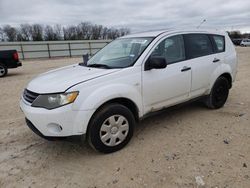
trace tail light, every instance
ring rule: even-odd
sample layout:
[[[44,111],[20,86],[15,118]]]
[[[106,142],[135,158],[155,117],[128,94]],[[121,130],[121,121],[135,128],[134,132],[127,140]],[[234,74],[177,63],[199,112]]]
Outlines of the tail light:
[[[16,61],[19,61],[19,57],[17,52],[16,51],[13,55],[13,59]]]

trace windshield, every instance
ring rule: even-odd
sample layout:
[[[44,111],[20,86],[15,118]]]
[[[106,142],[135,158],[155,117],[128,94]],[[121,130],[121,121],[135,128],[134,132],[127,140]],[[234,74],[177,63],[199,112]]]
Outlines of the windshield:
[[[94,55],[87,63],[87,66],[91,67],[110,68],[123,68],[127,67],[132,66],[145,49],[153,39],[148,37],[146,38],[127,38],[114,40],[114,41],[110,43],[101,50]]]

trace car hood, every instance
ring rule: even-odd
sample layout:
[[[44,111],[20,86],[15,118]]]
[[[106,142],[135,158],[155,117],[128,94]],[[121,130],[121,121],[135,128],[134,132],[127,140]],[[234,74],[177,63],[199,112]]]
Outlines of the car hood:
[[[44,73],[35,78],[28,84],[27,89],[36,93],[43,94],[47,93],[51,93],[64,92],[65,91],[72,86],[81,83],[100,77],[110,74],[114,72],[119,71],[119,69],[109,69],[93,68],[77,65],[70,65],[72,66],[68,66],[50,71],[46,73]]]

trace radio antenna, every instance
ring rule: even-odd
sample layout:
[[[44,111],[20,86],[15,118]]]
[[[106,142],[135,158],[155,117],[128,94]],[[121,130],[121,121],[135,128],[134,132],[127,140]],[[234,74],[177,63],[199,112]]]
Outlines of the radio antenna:
[[[197,27],[198,30],[200,28],[202,24],[206,22],[206,19],[204,19]]]

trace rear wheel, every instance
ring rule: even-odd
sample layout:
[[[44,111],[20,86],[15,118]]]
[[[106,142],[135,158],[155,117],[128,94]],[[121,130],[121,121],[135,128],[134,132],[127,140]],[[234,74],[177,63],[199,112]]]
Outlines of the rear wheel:
[[[91,146],[98,151],[105,153],[109,153],[117,151],[123,148],[130,140],[133,134],[135,124],[135,120],[134,116],[130,110],[126,107],[122,105],[118,104],[110,104],[103,107],[95,114],[90,122],[87,135],[88,137],[88,141]]]
[[[0,77],[3,77],[7,75],[8,71],[7,67],[3,64],[1,62],[0,64]]]
[[[224,77],[219,77],[216,81],[211,91],[211,92],[208,97],[207,97],[205,102],[206,102],[207,107],[213,109],[217,109],[223,107],[228,97],[229,91],[230,86],[228,80]]]

